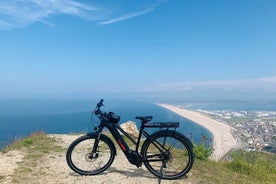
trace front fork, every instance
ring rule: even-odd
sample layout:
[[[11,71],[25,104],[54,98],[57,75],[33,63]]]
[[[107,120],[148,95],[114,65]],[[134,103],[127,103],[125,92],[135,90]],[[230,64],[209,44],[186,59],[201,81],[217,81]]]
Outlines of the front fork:
[[[102,133],[102,129],[104,128],[99,127],[98,131],[95,133],[97,133],[97,137],[96,138],[91,152],[88,157],[91,159],[99,157],[98,156],[98,150],[97,152],[98,148],[98,147],[100,139]]]

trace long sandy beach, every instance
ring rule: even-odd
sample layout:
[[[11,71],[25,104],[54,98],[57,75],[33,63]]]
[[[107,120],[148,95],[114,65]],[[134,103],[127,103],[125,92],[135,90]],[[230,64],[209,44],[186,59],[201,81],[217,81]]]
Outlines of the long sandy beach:
[[[192,121],[202,126],[207,129],[212,133],[213,137],[213,152],[211,156],[211,159],[217,161],[221,159],[227,152],[233,148],[237,147],[238,144],[236,139],[235,139],[231,133],[231,129],[232,129],[230,126],[223,123],[210,118],[197,112],[188,110],[171,105],[165,104],[156,104],[158,105],[169,110],[174,112],[179,115]]]

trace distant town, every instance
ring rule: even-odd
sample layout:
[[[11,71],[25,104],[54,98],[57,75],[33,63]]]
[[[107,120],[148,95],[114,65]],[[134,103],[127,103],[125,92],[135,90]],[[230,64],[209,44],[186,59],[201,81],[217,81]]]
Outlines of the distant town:
[[[212,118],[227,124],[234,128],[233,131],[233,135],[241,141],[241,148],[249,151],[254,150],[262,151],[271,152],[276,154],[276,111],[241,111],[219,110],[212,111],[200,110],[196,110],[199,112],[207,115]]]

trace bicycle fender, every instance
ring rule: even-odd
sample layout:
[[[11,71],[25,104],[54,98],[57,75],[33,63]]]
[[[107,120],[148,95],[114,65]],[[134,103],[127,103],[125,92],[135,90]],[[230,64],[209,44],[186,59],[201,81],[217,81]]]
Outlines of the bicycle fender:
[[[100,139],[104,140],[105,141],[109,144],[110,144],[112,150],[113,148],[115,155],[117,155],[116,147],[115,146],[112,140],[107,136],[103,134],[102,133]],[[86,134],[88,136],[95,137],[95,139],[98,135],[98,134],[94,132],[90,132]]]
[[[147,139],[147,140],[149,139],[150,141],[151,137],[153,137],[163,132],[175,134],[176,135],[183,138],[191,148],[192,150],[194,147],[191,141],[183,134],[177,131],[173,130],[160,130],[150,135]]]
[[[183,134],[177,131],[174,131],[176,135],[177,133],[178,136],[182,136],[185,140],[190,146],[193,150],[194,147],[191,141]]]

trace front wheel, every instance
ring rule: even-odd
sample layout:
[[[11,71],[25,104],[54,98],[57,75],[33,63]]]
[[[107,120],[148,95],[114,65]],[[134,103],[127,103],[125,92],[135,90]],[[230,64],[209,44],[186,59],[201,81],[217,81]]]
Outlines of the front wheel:
[[[72,142],[67,151],[66,156],[67,163],[70,168],[74,171],[82,175],[95,175],[100,173],[106,170],[112,163],[114,159],[116,152],[115,147],[112,141],[106,136],[102,134],[99,141],[98,146],[95,153],[92,153],[92,151],[95,141],[98,138],[97,134],[88,134],[83,136],[82,136],[74,141],[75,142]]]
[[[189,172],[193,165],[194,158],[192,150],[192,145],[188,139],[183,135],[175,131],[158,131],[146,139],[142,147],[141,152],[146,168],[154,175],[163,179],[177,179],[185,175]]]

